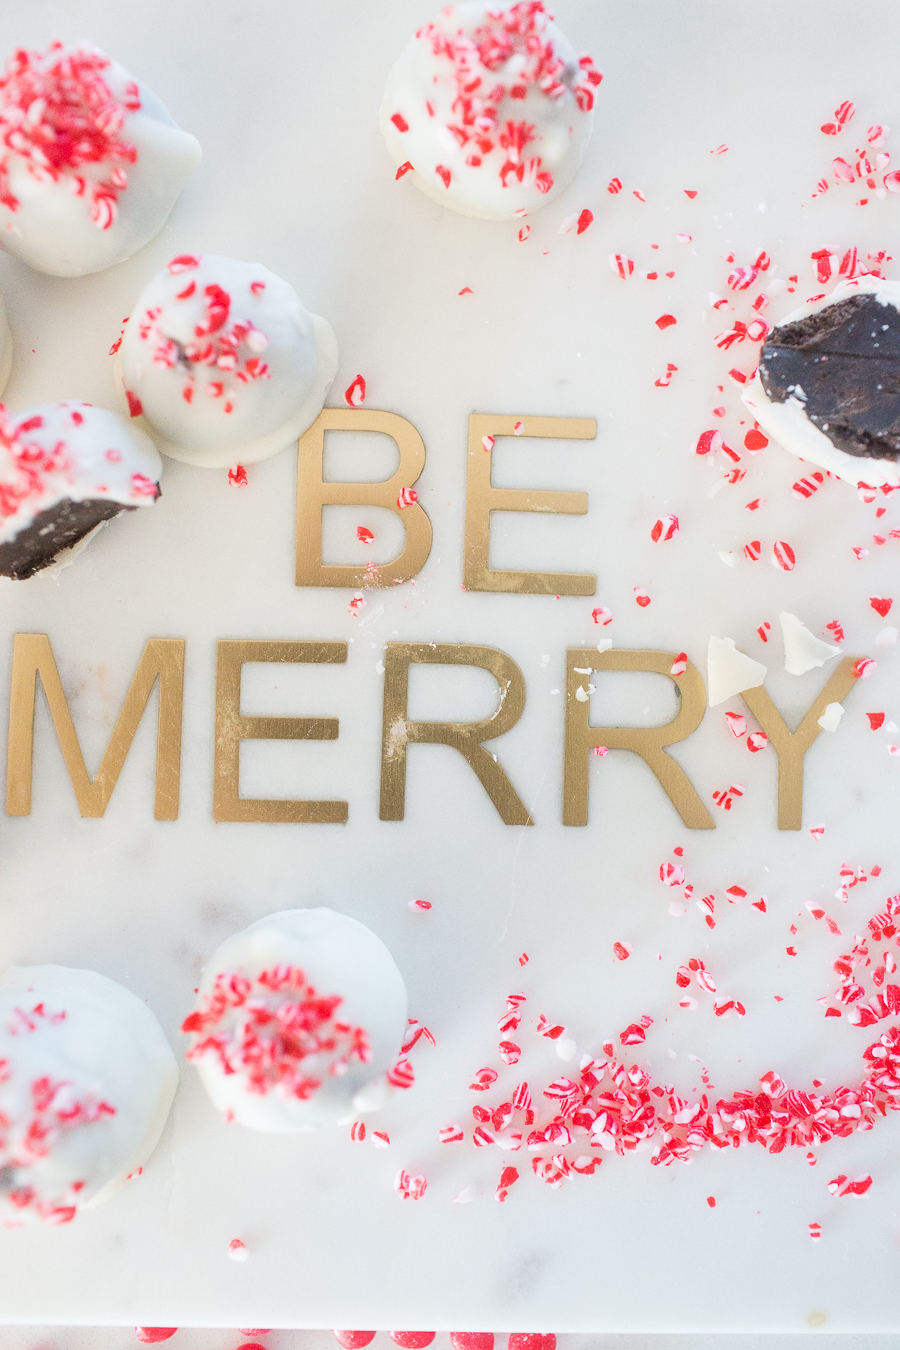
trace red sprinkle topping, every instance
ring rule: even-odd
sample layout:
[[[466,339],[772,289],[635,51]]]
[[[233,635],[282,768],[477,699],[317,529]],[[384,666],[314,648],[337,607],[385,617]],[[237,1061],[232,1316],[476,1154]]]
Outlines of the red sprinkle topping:
[[[10,186],[9,165],[13,156],[24,160],[32,177],[57,182],[67,176],[77,196],[89,196],[91,219],[99,229],[109,229],[116,219],[118,194],[127,187],[128,177],[122,165],[137,162],[137,149],[120,136],[127,114],[141,107],[137,84],[129,83],[123,103],[115,97],[101,73],[110,66],[109,57],[83,46],[65,53],[62,42],[54,42],[45,54],[20,49],[9,59],[0,78],[0,202],[14,213],[21,205]],[[76,172],[85,165],[104,165],[103,177],[86,177]]]
[[[13,1214],[6,1213],[6,1221],[15,1223],[17,1214],[23,1216],[27,1211],[54,1225],[66,1223],[75,1218],[77,1196],[86,1183],[78,1180],[56,1196],[43,1195],[28,1181],[28,1169],[49,1155],[63,1133],[116,1114],[116,1108],[88,1091],[80,1095],[71,1082],[42,1076],[32,1080],[21,1096],[30,1098],[30,1105],[19,1119],[11,1119],[0,1113],[0,1166],[9,1179],[4,1188],[5,1207],[10,1206]],[[43,1026],[57,1024],[66,1018],[66,1012],[50,1013],[42,1002],[30,1009],[15,1007],[6,1025],[11,1035],[28,1035]],[[0,1059],[0,1082],[7,1082],[12,1075],[8,1061]]]
[[[321,1056],[329,1056],[328,1075],[338,1076],[344,1073],[353,1059],[366,1064],[371,1056],[366,1030],[336,1019],[335,1014],[343,999],[338,995],[321,996],[306,980],[303,970],[283,964],[260,972],[251,980],[239,971],[218,973],[212,993],[203,996],[200,1007],[183,1021],[181,1031],[201,1037],[186,1055],[189,1060],[209,1058],[217,1062],[225,1074],[241,1073],[250,1092],[265,1094],[275,1091],[284,1096],[306,1101],[322,1086]]]
[[[181,366],[188,377],[181,394],[187,403],[192,403],[195,391],[193,366],[204,366],[232,376],[241,384],[270,378],[269,365],[261,358],[269,343],[268,337],[249,320],[233,318],[232,297],[218,284],[212,283],[203,288],[205,316],[194,328],[194,340],[182,343],[170,337],[159,324],[162,314],[160,307],[149,308],[139,319],[139,334],[141,341],[153,345],[153,364],[170,369]],[[176,273],[198,266],[201,259],[190,255],[183,255],[169,262],[169,272]],[[222,379],[207,381],[205,392],[212,398],[225,398],[226,386]],[[142,411],[140,402],[131,392],[126,391],[132,416],[137,416]],[[196,283],[192,283],[176,297],[186,301],[196,293]],[[230,397],[223,404],[224,413],[232,412],[234,405]],[[264,287],[265,283],[257,282],[250,287]]]

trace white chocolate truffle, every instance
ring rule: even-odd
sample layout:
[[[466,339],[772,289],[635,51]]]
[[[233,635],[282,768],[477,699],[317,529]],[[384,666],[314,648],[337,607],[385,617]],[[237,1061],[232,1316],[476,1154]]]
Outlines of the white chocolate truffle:
[[[866,275],[859,278],[840,282],[830,294],[789,313],[766,339],[759,372],[741,396],[744,403],[758,422],[783,448],[853,484],[900,486],[900,454],[895,458],[847,452],[831,436],[842,439],[841,431],[849,431],[858,446],[870,439],[876,443],[887,435],[895,444],[899,443],[897,410],[888,400],[896,401],[897,380],[891,364],[896,368],[900,304],[900,283]],[[875,308],[875,325],[865,323],[855,335],[857,348],[861,337],[868,337],[874,347],[883,349],[884,392],[877,382],[875,351],[864,352],[865,384],[878,386],[865,389],[861,399],[855,389],[847,404],[852,406],[852,426],[841,428],[840,393],[836,384],[828,400],[837,413],[830,424],[819,408],[810,407],[809,393],[800,382],[790,386],[781,402],[766,391],[762,366],[771,345],[776,347],[783,329],[828,311],[855,296],[872,297]],[[844,351],[810,352],[810,373],[818,365],[817,375],[824,379],[832,370],[837,381],[837,364],[848,348],[846,340],[840,344]],[[867,434],[865,412],[876,401],[881,402]],[[889,327],[892,331],[889,345],[886,335]]]
[[[199,986],[197,1008],[183,1023],[182,1030],[193,1035],[187,1058],[195,1064],[210,1098],[225,1118],[264,1132],[297,1132],[352,1120],[354,1112],[376,1108],[385,1074],[397,1061],[407,1026],[407,997],[403,979],[386,947],[368,928],[351,918],[325,908],[288,910],[265,917],[224,942],[211,958]]]
[[[52,965],[9,968],[0,978],[0,1221],[10,1227],[41,1220],[54,1224],[69,1222],[79,1209],[91,1207],[108,1198],[147,1161],[157,1143],[169,1113],[177,1083],[178,1065],[156,1018],[134,993],[98,973]]]
[[[442,10],[435,20],[419,29],[390,73],[379,120],[390,156],[400,168],[412,171],[415,184],[429,197],[465,215],[494,220],[507,219],[537,210],[562,192],[577,172],[591,135],[594,91],[602,78],[588,55],[577,55],[540,1],[465,0]]]
[[[130,258],[162,229],[184,184],[198,166],[201,153],[197,139],[178,128],[158,98],[102,52],[85,42],[68,47],[56,42],[44,54],[20,50],[10,58],[0,79],[0,238],[4,247],[41,272],[70,278],[100,271]]]
[[[328,322],[307,312],[291,285],[264,267],[223,257],[183,255],[172,260],[143,290],[116,345],[117,372],[132,418],[139,418],[164,454],[190,464],[218,468],[256,462],[279,452],[308,429],[320,413],[337,369],[337,342]]]
[[[0,403],[0,574],[23,580],[51,564],[62,550],[72,547],[98,526],[123,511],[152,506],[160,493],[161,459],[149,438],[114,412],[82,402],[68,401],[32,407],[9,415]]]

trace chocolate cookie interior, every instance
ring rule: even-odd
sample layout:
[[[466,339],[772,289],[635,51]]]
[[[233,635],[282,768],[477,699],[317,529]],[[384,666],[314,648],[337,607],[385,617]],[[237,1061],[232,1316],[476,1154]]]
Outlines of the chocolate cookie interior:
[[[765,392],[773,402],[783,403],[792,394],[802,402],[807,418],[838,448],[857,457],[900,460],[900,314],[892,303],[883,304],[872,294],[857,294],[799,320],[774,329],[761,351],[760,374]]]
[[[59,553],[77,543],[99,524],[114,517],[124,510],[130,511],[137,508],[110,501],[94,499],[78,502],[67,499],[39,513],[31,523],[11,540],[0,545],[0,574],[15,579],[26,579],[54,562]]]

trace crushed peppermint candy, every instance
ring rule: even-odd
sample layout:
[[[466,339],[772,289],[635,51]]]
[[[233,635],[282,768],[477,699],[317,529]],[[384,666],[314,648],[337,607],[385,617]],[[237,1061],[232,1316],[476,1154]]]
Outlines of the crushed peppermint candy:
[[[137,84],[130,81],[120,102],[102,75],[112,66],[109,57],[85,44],[66,50],[61,42],[53,42],[45,53],[17,49],[0,74],[0,203],[14,213],[22,206],[11,186],[10,163],[14,157],[24,161],[33,179],[68,180],[74,193],[90,201],[90,217],[97,229],[108,230],[116,220],[119,194],[128,187],[127,166],[136,163],[138,150],[121,135],[127,115],[142,106]]]
[[[226,1074],[241,1075],[249,1092],[263,1095],[272,1092],[304,1101],[318,1092],[326,1075],[336,1076],[344,1073],[353,1059],[366,1064],[371,1058],[367,1031],[341,1020],[336,1014],[342,1000],[341,995],[321,995],[308,982],[303,971],[287,964],[264,969],[251,979],[240,971],[218,972],[212,992],[201,997],[201,1006],[185,1019],[180,1030],[198,1037],[185,1057],[194,1062],[210,1059]]]

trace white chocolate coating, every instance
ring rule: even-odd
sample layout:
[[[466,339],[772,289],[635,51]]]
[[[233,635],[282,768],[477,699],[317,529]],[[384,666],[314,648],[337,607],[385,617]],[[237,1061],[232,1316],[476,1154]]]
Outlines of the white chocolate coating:
[[[214,1104],[227,1118],[263,1132],[297,1132],[352,1120],[354,1111],[373,1110],[384,1101],[384,1074],[396,1062],[407,1025],[407,995],[402,977],[385,945],[361,923],[325,908],[288,910],[268,916],[225,941],[211,958],[198,989],[197,1009],[181,1028],[193,1035],[189,1053]]]
[[[411,162],[415,184],[429,197],[465,215],[494,220],[508,219],[535,211],[557,197],[577,173],[592,130],[594,89],[601,79],[588,56],[579,57],[541,4],[490,0],[465,0],[442,10],[435,20],[418,30],[390,73],[380,114],[380,125],[390,155],[398,166]]]
[[[0,404],[0,544],[12,540],[42,512],[64,501],[110,500],[131,507],[148,507],[156,501],[162,461],[148,436],[114,412],[76,401],[36,406],[8,415]]]
[[[337,342],[328,322],[307,312],[291,285],[264,267],[223,257],[182,255],[151,280],[141,294],[125,326],[118,348],[116,373],[133,416],[150,432],[161,451],[171,457],[198,466],[220,468],[256,462],[277,453],[306,431],[319,414],[337,369]]]
[[[13,358],[13,341],[5,307],[0,295],[0,394],[1,396],[11,373]]]
[[[758,372],[742,395],[742,400],[761,426],[787,450],[804,460],[809,461],[854,485],[864,483],[871,486],[900,485],[900,461],[851,455],[833,444],[826,434],[807,418],[802,399],[791,396],[781,404],[768,398]],[[855,294],[872,294],[881,304],[890,304],[900,311],[900,282],[883,280],[872,276],[864,276],[857,279],[840,282],[829,295],[793,311],[780,321],[779,327],[808,317]]]
[[[156,95],[88,42],[67,46],[55,42],[45,54],[20,52],[10,59],[0,80],[0,238],[4,247],[38,270],[55,276],[80,276],[106,269],[132,256],[162,229],[184,184],[200,163],[201,149],[195,138],[178,127]]]
[[[178,1077],[177,1062],[154,1015],[132,992],[98,973],[52,965],[8,968],[0,977],[0,1220],[9,1227],[40,1220],[58,1224],[69,1221],[78,1209],[94,1206],[111,1196],[149,1157],[155,1148],[171,1108]]]

